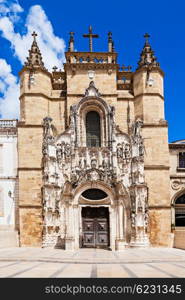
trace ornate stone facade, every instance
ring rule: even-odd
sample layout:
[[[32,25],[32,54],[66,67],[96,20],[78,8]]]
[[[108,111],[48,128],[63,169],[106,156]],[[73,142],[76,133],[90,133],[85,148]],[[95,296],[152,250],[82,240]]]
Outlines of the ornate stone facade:
[[[138,120],[132,124],[131,135],[122,132],[116,127],[115,120],[115,110],[113,106],[109,105],[102,99],[92,80],[85,92],[85,96],[80,101],[77,105],[72,105],[70,111],[70,121],[69,128],[59,135],[55,135],[52,124],[52,119],[49,117],[44,118],[43,123],[44,130],[43,139],[43,196],[44,218],[44,225],[43,246],[55,246],[60,238],[65,238],[65,228],[63,210],[69,210],[69,205],[73,206],[75,189],[81,185],[89,183],[94,184],[102,183],[113,190],[117,189],[119,194],[123,196],[122,202],[117,198],[113,199],[115,206],[118,206],[118,210],[125,209],[125,200],[130,204],[132,232],[130,239],[133,246],[146,246],[149,242],[147,233],[148,205],[147,188],[144,177],[144,150],[143,139],[141,135],[141,130],[142,122]],[[82,127],[84,110],[95,109],[95,106],[104,119],[105,137],[102,133],[102,148],[93,147],[88,149],[84,143],[83,137],[84,132]],[[123,245],[127,243],[124,235],[122,235]],[[66,188],[70,194],[65,200]],[[75,234],[71,232],[74,240]],[[69,224],[70,219],[65,221]],[[97,200],[94,200],[95,205]],[[68,212],[68,217],[71,217]]]
[[[74,33],[70,33],[69,47],[63,72],[54,67],[52,74],[45,69],[35,36],[29,58],[20,73],[21,81],[21,93],[20,97],[21,117],[18,127],[20,236],[21,245],[52,247],[61,247],[67,249],[77,249],[84,246],[97,246],[105,245],[112,249],[120,250],[126,247],[146,247],[150,245],[166,246],[171,244],[171,230],[169,185],[170,185],[167,123],[164,119],[163,74],[150,46],[148,40],[148,35],[138,64],[138,68],[135,72],[131,72],[131,68],[123,66],[121,70],[118,64],[111,32],[108,33],[108,52],[93,52],[92,39],[94,36],[90,27],[88,36],[90,40],[90,52],[74,52]],[[97,120],[89,125],[88,116],[92,111]],[[89,133],[92,139],[88,145]]]

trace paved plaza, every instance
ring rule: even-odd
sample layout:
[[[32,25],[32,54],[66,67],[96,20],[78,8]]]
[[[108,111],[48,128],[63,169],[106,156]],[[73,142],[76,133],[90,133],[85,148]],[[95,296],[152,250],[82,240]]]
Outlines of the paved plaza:
[[[5,278],[35,278],[39,277],[54,278],[68,278],[72,277],[103,278],[107,277],[132,278],[137,278],[146,277],[150,278],[159,277],[172,278],[185,277],[185,250],[166,248],[160,248],[126,249],[122,251],[111,251],[100,249],[81,249],[77,251],[67,251],[58,249],[38,248],[2,248],[0,251],[0,277]]]

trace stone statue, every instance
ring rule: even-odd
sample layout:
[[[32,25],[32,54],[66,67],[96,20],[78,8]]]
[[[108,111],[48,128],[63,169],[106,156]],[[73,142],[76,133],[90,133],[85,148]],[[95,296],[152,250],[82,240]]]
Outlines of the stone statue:
[[[143,124],[143,123],[144,122],[139,119],[137,119],[133,125],[133,135],[140,137],[141,135],[141,128]]]
[[[127,142],[125,145],[125,158],[128,159],[131,157],[130,150],[130,146]]]
[[[139,147],[139,156],[144,156],[144,145],[142,137],[140,140]]]
[[[92,158],[91,161],[91,168],[93,169],[97,167],[97,160],[94,158]]]
[[[123,145],[119,144],[117,146],[117,156],[118,158],[122,158],[123,156],[123,151],[122,146]]]
[[[65,154],[66,158],[70,158],[71,152],[71,148],[69,144],[66,144],[65,147]]]

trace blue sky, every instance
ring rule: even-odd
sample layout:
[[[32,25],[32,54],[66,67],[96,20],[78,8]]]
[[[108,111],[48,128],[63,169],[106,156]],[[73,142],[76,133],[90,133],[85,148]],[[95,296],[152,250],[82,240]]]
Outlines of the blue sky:
[[[115,44],[115,48],[119,55],[118,60],[119,64],[131,65],[135,69],[144,43],[143,34],[148,31],[151,36],[150,40],[152,47],[165,74],[165,115],[169,125],[169,141],[185,138],[184,122],[185,100],[184,90],[185,50],[185,6],[184,1],[166,1],[168,0],[142,1],[110,1],[98,0],[88,1],[39,0],[34,1],[30,0],[10,1],[0,0],[0,7],[5,6],[7,11],[1,9],[0,30],[0,60],[2,68],[0,70],[0,87],[2,87],[0,95],[2,106],[2,113],[3,117],[15,117],[18,112],[18,102],[14,99],[19,96],[16,90],[18,83],[18,73],[27,54],[27,49],[31,42],[30,35],[31,30],[35,28],[38,32],[40,36],[39,44],[43,50],[48,62],[48,57],[52,55],[54,59],[49,62],[61,66],[65,49],[65,43],[68,44],[68,35],[69,31],[75,31],[75,48],[80,51],[88,51],[88,40],[83,38],[82,34],[88,32],[88,27],[91,23],[94,32],[99,34],[101,37],[94,42],[94,50],[99,51],[107,51],[107,32],[111,30]],[[9,84],[12,83],[13,87],[11,90]],[[10,25],[9,32],[6,28]],[[51,64],[46,67],[50,68]]]

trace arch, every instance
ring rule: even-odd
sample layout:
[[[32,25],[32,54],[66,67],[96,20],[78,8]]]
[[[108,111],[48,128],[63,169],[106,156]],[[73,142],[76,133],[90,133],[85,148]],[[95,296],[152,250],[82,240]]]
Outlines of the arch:
[[[99,189],[105,192],[108,196],[112,205],[114,204],[114,199],[116,199],[116,194],[114,190],[109,186],[106,183],[98,181],[94,182],[90,181],[87,181],[76,187],[73,194],[73,200],[74,204],[78,204],[79,198],[82,193],[89,189],[90,189],[94,188]]]
[[[89,100],[93,100],[93,102],[95,101],[100,103],[100,104],[107,112],[109,111],[109,107],[107,103],[100,97],[96,96],[85,96],[87,97],[83,97],[79,102],[76,107],[77,112],[83,104],[88,102]]]
[[[174,206],[175,206],[175,203],[177,199],[178,198],[184,194],[185,194],[185,188],[182,189],[174,194],[171,200],[171,205]]]
[[[173,198],[173,213],[172,217],[175,227],[185,227],[185,188],[177,193],[176,194]]]
[[[78,125],[80,130],[79,135],[80,133],[79,140],[79,141],[81,145],[86,147],[87,136],[86,135],[86,119],[88,114],[93,111],[99,116],[100,136],[101,146],[107,146],[106,140],[107,140],[108,133],[107,129],[108,129],[107,115],[105,110],[98,102],[94,101],[91,99],[79,108],[79,111],[78,116],[79,114]]]
[[[126,242],[130,243],[131,235],[131,215],[130,200],[128,192],[126,188],[121,184],[121,191],[119,188],[120,186],[113,187],[109,185],[102,181],[86,181],[77,186],[72,192],[71,199],[73,199],[72,204],[74,211],[74,216],[76,216],[73,220],[74,236],[74,240],[75,248],[78,249],[82,243],[83,230],[82,219],[82,211],[84,207],[107,207],[109,215],[110,229],[109,227],[110,248],[113,250],[117,249],[119,240],[125,236]],[[103,191],[107,194],[107,197],[99,200],[93,200],[84,198],[82,194],[85,191],[92,188],[99,189]]]
[[[89,147],[101,147],[101,131],[100,120],[100,116],[98,112],[93,110],[94,111],[90,110],[92,111],[87,112],[86,117],[86,146]]]
[[[175,200],[175,226],[178,227],[185,227],[185,193],[184,193]]]
[[[90,111],[94,111],[99,114],[100,118],[100,123],[101,143],[101,147],[108,147],[110,142],[112,139],[112,126],[113,122],[112,121],[114,117],[114,111],[113,107],[107,104],[103,99],[98,96],[85,96],[85,97],[81,99],[77,105],[75,105],[71,106],[71,115],[73,115],[74,121],[74,128],[76,128],[75,136],[76,145],[80,145],[82,147],[86,147],[86,116]]]

